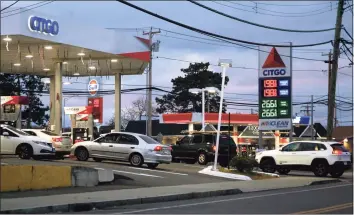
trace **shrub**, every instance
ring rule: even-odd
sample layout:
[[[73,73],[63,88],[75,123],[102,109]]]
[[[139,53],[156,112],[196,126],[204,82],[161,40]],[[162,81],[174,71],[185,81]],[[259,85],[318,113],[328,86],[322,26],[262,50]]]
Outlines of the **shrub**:
[[[250,172],[255,168],[259,165],[258,164],[257,161],[253,158],[247,157],[243,157],[235,156],[230,162],[230,166],[237,169],[240,172]]]

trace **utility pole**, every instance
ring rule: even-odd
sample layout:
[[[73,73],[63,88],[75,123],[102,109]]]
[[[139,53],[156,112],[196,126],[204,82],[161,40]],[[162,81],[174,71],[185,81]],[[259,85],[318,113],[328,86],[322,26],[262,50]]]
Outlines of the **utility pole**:
[[[332,62],[333,64],[332,58],[332,54],[331,49],[328,55],[328,61],[323,61],[326,63],[328,63],[328,94],[329,94],[331,87],[330,88],[331,82],[331,77],[332,71],[331,73],[332,67]],[[327,54],[322,54],[322,56],[324,56]]]
[[[334,120],[335,96],[336,98],[336,83],[338,67],[338,62],[340,51],[340,37],[342,26],[342,19],[344,11],[343,9],[344,5],[344,0],[339,0],[338,3],[336,22],[333,49],[333,62],[332,66],[331,73],[330,87],[328,97],[328,108],[327,135],[327,140],[332,140],[332,136]]]
[[[149,32],[145,32],[142,34],[147,35],[149,35],[149,43],[150,57],[148,79],[148,89],[149,87],[148,94],[148,106],[147,110],[148,114],[147,113],[148,118],[147,129],[147,134],[148,136],[152,136],[152,60],[153,46],[152,39],[154,34],[156,34],[160,33],[160,30],[156,31],[153,31],[152,27],[151,27]]]
[[[313,99],[313,95],[311,95],[311,140],[314,140],[314,125],[313,118],[314,118],[313,114],[314,110]]]

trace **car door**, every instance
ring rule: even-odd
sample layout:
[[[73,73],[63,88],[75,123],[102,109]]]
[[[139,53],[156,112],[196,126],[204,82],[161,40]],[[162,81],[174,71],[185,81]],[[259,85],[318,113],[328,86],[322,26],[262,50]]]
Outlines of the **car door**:
[[[109,159],[120,159],[120,156],[117,156],[114,152],[113,148],[118,142],[119,134],[115,133],[110,133],[112,134],[108,134],[103,137],[96,140],[95,143],[97,144],[92,144],[90,148],[91,148],[92,156],[103,157]]]
[[[296,154],[298,165],[311,165],[311,163],[314,157],[320,149],[321,147],[316,143],[305,142],[301,142],[300,147],[300,151],[296,152]],[[321,143],[320,145],[322,145]]]
[[[15,154],[16,147],[20,144],[20,140],[18,135],[12,132],[5,128],[2,130],[1,139],[1,154]]]
[[[298,142],[293,142],[283,147],[282,149],[278,154],[277,152],[276,158],[277,164],[282,165],[297,165],[298,163],[298,158],[296,157],[298,152],[300,148],[300,143]]]
[[[139,144],[139,140],[135,137],[133,135],[127,134],[120,134],[118,141],[118,143],[113,146],[113,148],[114,152],[124,160],[129,160],[129,157],[131,153],[137,150],[138,150]]]
[[[195,134],[192,139],[192,140],[188,145],[186,148],[186,152],[185,152],[187,157],[190,158],[197,158],[198,154],[198,150],[201,148],[205,148],[204,144],[203,143],[203,135],[199,134]]]
[[[188,135],[184,137],[177,143],[177,144],[172,147],[172,155],[177,158],[186,158],[187,156],[187,148],[189,145],[191,141],[193,136],[192,135]]]

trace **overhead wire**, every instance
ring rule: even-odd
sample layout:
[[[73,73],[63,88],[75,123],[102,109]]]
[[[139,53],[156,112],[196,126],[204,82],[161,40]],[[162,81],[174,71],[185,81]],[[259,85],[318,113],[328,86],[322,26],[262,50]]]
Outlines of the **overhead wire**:
[[[123,0],[115,0],[117,1],[128,6],[136,9],[140,11],[168,22],[176,25],[190,30],[196,32],[213,37],[220,38],[237,42],[242,43],[254,45],[264,46],[273,47],[291,47],[288,45],[275,45],[263,43],[252,42],[233,38],[221,35],[209,32],[178,22],[162,16],[130,3],[130,2]],[[310,44],[294,45],[290,46],[292,47],[306,47],[317,46],[327,44],[331,42],[332,41],[326,41],[322,42]]]
[[[0,12],[2,12],[6,10],[7,9],[8,9],[20,1],[18,0],[8,6],[2,9],[1,10]]]
[[[287,4],[283,5],[282,4],[268,3],[260,2],[250,1],[253,3],[258,4],[278,6],[289,7],[304,6],[312,6],[319,5],[328,4],[328,2],[316,3],[312,4],[308,4],[304,5],[300,4],[291,5]]]
[[[281,31],[287,32],[306,33],[314,33],[330,31],[335,30],[335,28],[322,29],[312,30],[305,30],[287,29],[274,27],[260,24],[252,22],[233,16],[230,15],[219,11],[202,4],[199,3],[193,0],[186,0],[198,6],[210,11],[237,21],[251,25],[267,29]]]
[[[233,6],[218,2],[219,1],[213,1],[214,3],[225,6],[226,7],[241,11],[253,13],[264,15],[266,15],[276,17],[288,17],[286,18],[293,17],[297,17],[299,18],[311,16],[323,14],[328,12],[332,10],[333,9],[317,13],[305,15],[306,14],[300,15],[289,15],[271,14],[258,11],[252,11],[245,9],[238,8]],[[235,2],[229,1],[227,2],[232,4]],[[335,7],[334,9],[336,9]]]
[[[42,6],[55,2],[53,1],[48,1],[44,2],[41,3],[44,3],[35,7],[30,8],[22,10],[20,10],[20,12],[15,13],[3,16],[0,18],[5,18],[16,15],[20,14],[27,11],[32,10],[36,8],[42,7]]]

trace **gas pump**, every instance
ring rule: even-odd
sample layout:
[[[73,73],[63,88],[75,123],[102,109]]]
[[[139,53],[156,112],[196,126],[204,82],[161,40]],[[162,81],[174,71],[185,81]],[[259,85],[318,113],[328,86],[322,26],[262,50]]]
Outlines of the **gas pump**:
[[[22,105],[28,105],[29,101],[27,97],[23,96],[1,96],[0,99],[1,99],[0,116],[0,124],[7,124],[17,128],[20,129],[22,124],[21,109]]]
[[[64,113],[70,115],[71,121],[71,137],[74,143],[91,140],[93,139],[93,125],[92,106],[84,106],[80,107],[64,107]]]

